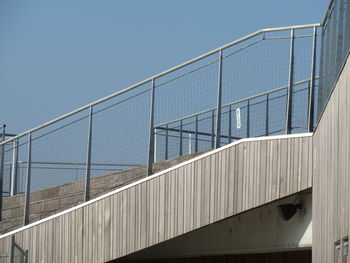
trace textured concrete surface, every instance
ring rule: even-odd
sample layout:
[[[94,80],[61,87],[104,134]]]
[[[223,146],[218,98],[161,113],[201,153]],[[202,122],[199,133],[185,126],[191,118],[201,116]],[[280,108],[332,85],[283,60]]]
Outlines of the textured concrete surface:
[[[32,192],[30,196],[30,222],[33,222],[82,203],[84,198],[84,181],[76,181],[74,182],[49,188],[43,190]],[[138,168],[134,168],[119,172],[92,178],[91,183],[91,196],[94,198],[122,186],[145,177],[146,176],[147,166],[143,166]],[[23,194],[15,196],[4,198],[3,203],[3,209],[2,213],[3,219],[0,223],[0,233],[3,234],[19,227],[23,225],[24,198]],[[154,164],[153,171],[156,172],[163,170],[201,154],[202,153],[196,153],[161,162]]]

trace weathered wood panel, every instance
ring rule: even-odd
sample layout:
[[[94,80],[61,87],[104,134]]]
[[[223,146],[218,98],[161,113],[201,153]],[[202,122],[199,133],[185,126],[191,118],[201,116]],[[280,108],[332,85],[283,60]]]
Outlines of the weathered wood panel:
[[[19,231],[15,234],[17,243],[29,251],[29,262],[105,262],[170,239],[206,225],[311,187],[312,177],[311,163],[312,149],[312,137],[308,135],[288,136],[243,140],[242,142],[226,146],[151,177],[118,190],[69,212]],[[2,237],[0,241],[1,252],[7,252],[11,237]]]
[[[313,210],[313,262],[318,263],[340,262],[335,257],[335,242],[342,239],[346,236],[350,235],[349,223],[350,217],[350,169],[350,137],[349,133],[350,123],[350,63],[349,58],[339,79],[314,135],[314,165]],[[348,258],[341,262],[350,262],[350,255]]]

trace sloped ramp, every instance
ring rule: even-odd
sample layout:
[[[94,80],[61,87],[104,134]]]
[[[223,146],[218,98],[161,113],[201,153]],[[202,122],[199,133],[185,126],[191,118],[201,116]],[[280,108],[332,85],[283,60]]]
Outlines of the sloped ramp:
[[[132,253],[248,210],[312,187],[312,134],[293,135],[246,139],[239,141],[202,155],[186,162],[114,191],[81,205],[14,231],[0,237],[0,252],[5,254],[10,252],[11,236],[15,235],[16,243],[28,252],[29,262],[106,262]]]

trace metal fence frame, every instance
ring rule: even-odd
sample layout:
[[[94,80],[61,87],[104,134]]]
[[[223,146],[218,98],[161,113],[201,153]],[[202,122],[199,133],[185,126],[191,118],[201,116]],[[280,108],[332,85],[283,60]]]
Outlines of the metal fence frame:
[[[349,52],[350,52],[350,2],[346,0],[330,0],[328,6],[321,24],[322,28],[321,37],[321,55],[319,65],[320,63],[320,87],[317,102],[318,107],[316,119],[318,123],[323,113],[331,95],[344,65]]]
[[[85,110],[89,111],[88,119],[89,121],[86,153],[85,188],[85,201],[90,200],[91,154],[92,150],[91,145],[93,116],[94,112],[94,106],[126,93],[148,83],[151,87],[151,97],[149,113],[149,136],[147,169],[148,175],[152,175],[152,167],[154,162],[155,148],[154,150],[155,138],[154,111],[155,81],[160,78],[175,71],[183,68],[196,62],[213,55],[217,55],[219,63],[217,85],[217,97],[215,110],[217,116],[213,129],[212,137],[215,138],[211,148],[216,148],[220,147],[221,127],[222,91],[222,70],[223,66],[222,61],[223,56],[222,54],[224,50],[256,36],[264,33],[290,30],[290,53],[289,82],[287,88],[287,112],[286,116],[285,133],[288,134],[291,132],[291,116],[292,94],[293,80],[294,46],[294,31],[298,29],[313,28],[313,44],[312,59],[309,95],[309,103],[308,130],[313,131],[313,117],[312,112],[314,108],[313,104],[315,81],[315,63],[316,41],[317,28],[321,26],[320,24],[311,24],[307,25],[273,28],[260,30],[216,49],[186,62],[163,72],[146,79],[125,89],[121,90],[87,105],[34,128],[20,134],[0,143],[1,156],[0,183],[0,189],[2,189],[3,172],[2,171],[4,162],[3,160],[5,144],[14,143],[14,149],[17,149],[16,141],[21,138],[27,137],[28,152],[26,161],[28,164],[26,175],[25,202],[23,225],[29,224],[29,212],[30,192],[32,148],[32,134],[37,131],[49,126]],[[16,151],[13,154],[15,162],[17,162]],[[1,209],[2,200],[0,200],[0,211]],[[0,199],[3,195],[0,191]],[[15,190],[11,191],[15,195]],[[1,219],[1,211],[0,213],[0,221]]]

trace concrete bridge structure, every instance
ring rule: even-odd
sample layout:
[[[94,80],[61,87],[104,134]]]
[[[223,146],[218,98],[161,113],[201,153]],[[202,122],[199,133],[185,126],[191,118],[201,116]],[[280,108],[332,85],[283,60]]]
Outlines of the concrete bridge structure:
[[[101,111],[92,111],[100,101],[77,110],[73,115],[89,109],[89,114],[80,119],[89,119],[86,179],[31,193],[35,204],[29,202],[30,187],[32,133],[56,123],[56,120],[36,130],[29,131],[28,149],[27,189],[23,195],[9,197],[2,200],[2,227],[3,233],[0,237],[0,262],[79,262],[92,263],[115,262],[238,262],[271,262],[326,263],[335,262],[350,263],[349,249],[350,221],[350,177],[349,173],[350,149],[349,127],[350,123],[350,32],[350,2],[346,0],[331,1],[324,20],[321,24],[289,28],[291,35],[270,38],[291,40],[288,86],[225,104],[222,101],[222,61],[230,56],[224,53],[225,49],[262,34],[263,38],[248,44],[248,47],[269,39],[265,34],[282,30],[272,29],[259,31],[242,40],[230,44],[147,80],[139,84],[152,83],[151,87],[129,98],[150,92],[150,116],[148,154],[148,165],[101,176],[90,179],[93,116]],[[160,86],[175,80],[169,80],[157,86],[156,79],[213,54],[221,55],[213,62],[219,65],[217,107],[156,125],[154,101]],[[296,81],[293,77],[298,58],[294,54],[294,40],[312,36],[311,79]],[[271,94],[287,90],[273,99],[285,98],[285,108],[282,131],[277,128],[278,116],[271,112]],[[169,132],[178,133],[179,143],[179,158],[169,158]],[[235,125],[241,129],[241,110],[246,124],[245,136],[232,136],[232,108],[237,115]],[[251,120],[250,106],[264,104],[265,115]],[[187,147],[192,150],[192,139],[195,138],[195,154],[183,155],[183,133],[189,133]],[[281,212],[281,205],[287,204],[296,209],[286,221],[286,213]],[[165,136],[164,151],[157,151],[156,136]],[[295,35],[295,29],[313,28],[313,35]],[[258,136],[258,131],[250,128],[254,124],[264,125],[264,136]],[[211,119],[205,131],[198,131],[198,122]],[[212,144],[202,152],[198,150],[198,144],[201,140]],[[302,105],[303,98],[306,103],[306,108],[299,113],[293,105]],[[24,227],[12,220],[24,215]],[[299,127],[294,123],[303,123],[301,116],[306,116],[307,127]],[[322,42],[320,54],[316,52],[317,38]],[[295,86],[307,83],[308,87],[301,90],[294,90]],[[157,162],[159,152],[166,155],[164,162]],[[55,209],[49,210],[54,203],[53,199],[62,201]],[[307,89],[307,98],[297,96]],[[185,123],[187,119],[196,119],[190,125]],[[38,213],[30,215],[28,211],[29,207]],[[222,126],[226,115],[228,126]],[[65,192],[70,201],[63,202],[65,196]],[[277,127],[271,134],[272,123]],[[136,87],[117,94],[122,95]],[[274,116],[275,123],[271,122],[270,116]],[[24,213],[20,213],[19,207],[24,208]],[[267,100],[253,101],[262,97]],[[247,46],[233,52],[245,50]],[[223,132],[223,127],[227,128],[228,133]],[[93,188],[89,184],[94,180]]]

